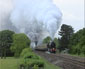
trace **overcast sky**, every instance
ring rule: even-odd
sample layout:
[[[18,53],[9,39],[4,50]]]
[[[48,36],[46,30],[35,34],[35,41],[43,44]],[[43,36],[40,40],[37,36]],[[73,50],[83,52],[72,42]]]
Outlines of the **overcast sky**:
[[[84,0],[53,0],[55,4],[59,7],[62,12],[63,16],[62,20],[62,24],[66,24],[71,25],[74,29],[75,31],[79,31],[78,30],[83,28],[84,26]]]

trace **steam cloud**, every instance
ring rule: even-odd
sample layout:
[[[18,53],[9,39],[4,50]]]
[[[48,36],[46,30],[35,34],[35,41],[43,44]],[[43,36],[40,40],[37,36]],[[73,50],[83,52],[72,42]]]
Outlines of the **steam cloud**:
[[[17,29],[26,34],[27,34],[27,35],[31,40],[31,41],[36,43],[40,41],[42,39],[43,39],[45,33],[43,33],[47,31],[52,39],[54,39],[54,36],[59,27],[61,20],[62,15],[59,9],[53,4],[52,0],[14,0],[14,8],[10,18],[12,23],[13,23],[14,27],[15,25]]]
[[[16,27],[12,25],[11,21],[10,20],[10,14],[13,7],[12,4],[12,0],[0,0],[0,31],[4,30],[8,30],[8,29],[13,31],[18,32],[16,29]]]

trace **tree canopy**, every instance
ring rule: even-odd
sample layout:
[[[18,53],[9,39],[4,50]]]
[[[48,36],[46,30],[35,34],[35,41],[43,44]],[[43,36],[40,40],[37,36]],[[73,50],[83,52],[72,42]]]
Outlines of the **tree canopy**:
[[[70,49],[70,53],[75,54],[79,54],[77,55],[84,54],[85,56],[85,28],[82,29],[73,34],[72,39],[71,37],[69,47]]]
[[[67,47],[68,49],[69,42],[72,35],[74,31],[72,27],[70,25],[66,25],[64,23],[61,27],[60,32],[59,30],[59,35],[62,37],[58,39],[59,41],[59,46],[58,47],[60,51],[65,50]]]
[[[56,48],[58,48],[59,43],[57,38],[54,38],[54,43],[56,44]]]
[[[11,47],[11,51],[14,52],[15,57],[19,57],[21,52],[22,52],[23,49],[29,47],[30,45],[30,40],[29,39],[25,34],[21,33],[19,34],[14,34],[13,37],[13,42]]]
[[[43,43],[48,43],[52,40],[51,39],[49,36],[47,37],[43,40]]]
[[[10,50],[11,43],[13,42],[12,35],[15,33],[13,31],[7,30],[2,30],[4,31],[0,31],[0,45],[1,57],[6,57],[6,55]]]

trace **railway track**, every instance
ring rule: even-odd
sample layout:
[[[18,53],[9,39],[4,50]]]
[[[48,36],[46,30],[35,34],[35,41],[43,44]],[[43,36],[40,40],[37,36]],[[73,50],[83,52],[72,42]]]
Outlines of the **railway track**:
[[[85,69],[85,58],[80,58],[67,55],[59,54],[49,54],[45,52],[41,51],[37,50],[39,51],[34,51],[34,52],[47,60],[53,64],[54,64],[62,68],[63,69]]]
[[[74,67],[71,69],[85,69],[85,58],[80,59],[79,57],[79,60],[76,56],[75,60],[73,56],[63,55],[59,55],[59,56],[64,62],[65,63],[70,65]],[[77,58],[77,59],[76,60],[76,58]]]

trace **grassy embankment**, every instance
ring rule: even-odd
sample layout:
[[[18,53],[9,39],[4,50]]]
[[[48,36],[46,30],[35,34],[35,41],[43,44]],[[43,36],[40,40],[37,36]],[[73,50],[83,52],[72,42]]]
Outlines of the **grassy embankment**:
[[[0,57],[0,69],[19,69],[19,65],[22,60],[22,58],[17,58],[11,57],[7,57],[7,59],[1,59]],[[60,68],[56,66],[51,64],[47,61],[42,58],[42,59],[45,63],[45,69],[60,69]]]

